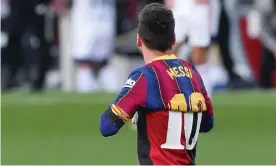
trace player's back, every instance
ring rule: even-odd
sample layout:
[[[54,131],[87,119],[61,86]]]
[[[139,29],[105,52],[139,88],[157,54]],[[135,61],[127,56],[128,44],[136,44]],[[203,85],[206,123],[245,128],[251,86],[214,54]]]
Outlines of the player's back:
[[[144,67],[143,72],[147,81],[147,101],[145,106],[138,111],[138,155],[140,164],[169,165],[174,165],[179,164],[183,165],[188,164],[195,164],[194,160],[195,156],[194,152],[199,132],[203,112],[207,110],[205,98],[207,98],[207,95],[202,84],[200,77],[191,64],[185,61],[178,59],[173,55],[161,57]]]

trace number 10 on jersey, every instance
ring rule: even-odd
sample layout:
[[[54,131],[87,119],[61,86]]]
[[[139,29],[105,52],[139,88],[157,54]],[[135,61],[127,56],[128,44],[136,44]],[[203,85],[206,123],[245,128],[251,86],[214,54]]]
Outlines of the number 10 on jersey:
[[[167,133],[166,142],[160,146],[162,147],[160,148],[169,149],[175,149],[182,150],[184,149],[191,150],[195,147],[199,135],[199,131],[202,118],[202,114],[201,112],[197,113],[187,113],[170,111],[169,112],[168,126]],[[182,145],[181,142],[181,136],[182,132],[184,132],[186,145]],[[182,131],[182,125],[184,125],[184,131]],[[182,118],[182,113],[184,116],[184,118]]]

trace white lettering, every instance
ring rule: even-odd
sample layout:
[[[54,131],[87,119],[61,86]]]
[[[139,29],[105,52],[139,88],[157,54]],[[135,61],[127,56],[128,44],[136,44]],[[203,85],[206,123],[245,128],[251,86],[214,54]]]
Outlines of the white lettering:
[[[129,78],[124,85],[123,88],[128,87],[126,88],[131,88],[135,85],[136,81],[135,81],[130,78]]]

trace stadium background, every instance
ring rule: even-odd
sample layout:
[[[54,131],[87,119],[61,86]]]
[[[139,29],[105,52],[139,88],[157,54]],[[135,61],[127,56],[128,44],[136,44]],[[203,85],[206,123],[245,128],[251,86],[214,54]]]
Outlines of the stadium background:
[[[39,64],[37,59],[39,55],[34,47],[32,31],[27,31],[23,39],[24,55],[17,77],[18,85],[9,89],[4,89],[8,78],[5,73],[9,71],[8,67],[1,61],[1,135],[1,163],[14,165],[33,164],[40,165],[77,164],[137,164],[136,149],[136,133],[127,126],[115,137],[107,138],[100,137],[99,124],[100,113],[105,110],[108,105],[116,95],[104,92],[97,92],[89,94],[80,94],[75,92],[74,85],[74,67],[68,46],[70,21],[70,11],[65,11],[45,16],[47,21],[45,34],[52,36],[50,50],[53,61],[47,73],[44,92],[32,93],[31,85]],[[210,50],[210,61],[216,74],[212,77],[217,80],[216,91],[213,99],[215,111],[215,129],[210,133],[201,135],[199,139],[197,164],[276,164],[276,131],[276,92],[272,89],[263,89],[258,86],[260,75],[260,64],[262,43],[250,33],[255,24],[248,21],[252,8],[252,1],[239,0],[241,1],[229,0],[228,9],[232,15],[232,23],[230,41],[230,47],[235,65],[235,70],[245,79],[256,85],[252,88],[245,87],[237,89],[229,89],[227,75],[222,65],[217,45],[212,46]],[[116,5],[117,13],[117,33],[116,48],[110,62],[119,72],[118,82],[122,85],[131,70],[143,64],[142,60],[135,48],[135,28],[137,24],[137,13],[141,7],[150,1],[142,1],[118,0]],[[5,34],[3,35],[5,24],[2,11],[1,14],[1,53],[5,46]],[[61,11],[55,0],[46,6],[57,11]],[[4,3],[7,0],[1,0],[1,11],[5,9]],[[275,69],[272,78],[275,88],[276,82]],[[183,55],[188,50],[184,46]]]

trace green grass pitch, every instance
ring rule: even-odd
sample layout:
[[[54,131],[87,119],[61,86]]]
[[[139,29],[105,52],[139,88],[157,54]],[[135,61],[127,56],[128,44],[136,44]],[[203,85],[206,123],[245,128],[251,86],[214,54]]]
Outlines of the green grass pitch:
[[[99,130],[100,113],[105,110],[108,105],[116,95],[101,94],[87,95],[56,93],[49,93],[40,94],[2,94],[1,105],[1,121],[2,133],[1,146],[2,164],[6,164],[21,165],[26,164],[47,165],[72,164],[76,165],[87,164],[138,164],[136,153],[136,132],[129,129],[127,124],[116,136],[107,138],[102,137]],[[212,132],[200,136],[198,145],[197,162],[199,164],[276,164],[276,91],[264,92],[245,92],[218,93],[214,95],[213,101],[215,110],[215,126]]]

